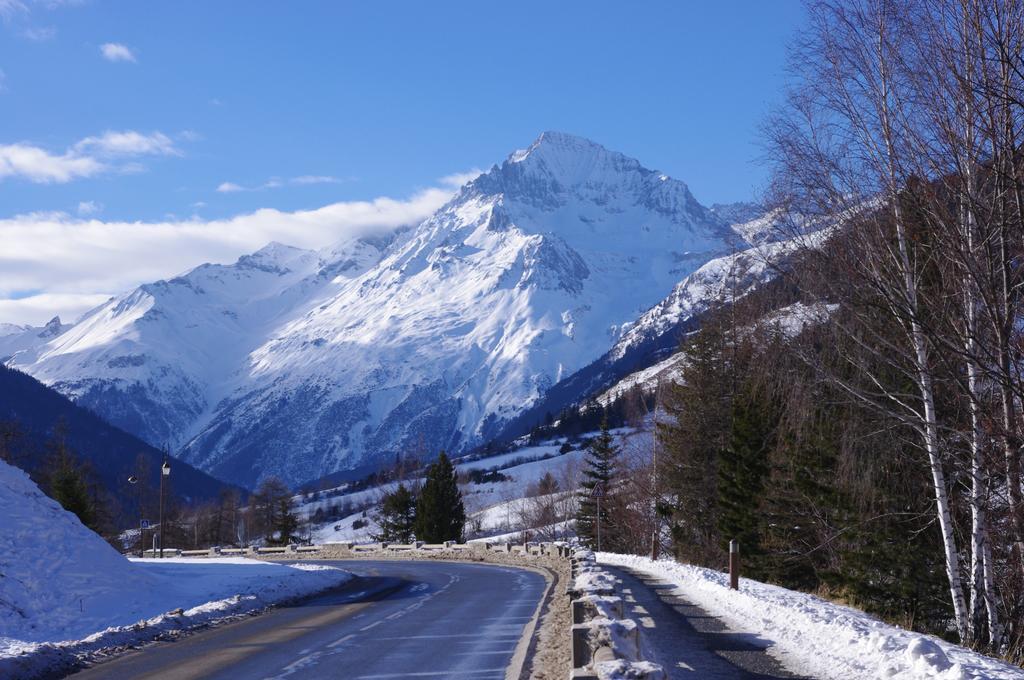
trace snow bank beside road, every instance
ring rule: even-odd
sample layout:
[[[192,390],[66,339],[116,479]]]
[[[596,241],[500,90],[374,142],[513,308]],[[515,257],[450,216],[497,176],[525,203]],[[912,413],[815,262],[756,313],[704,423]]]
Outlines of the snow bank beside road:
[[[719,617],[738,630],[755,633],[775,643],[771,650],[790,670],[832,680],[861,680],[867,678],[903,680],[1022,680],[1024,675],[1021,669],[935,638],[886,624],[861,611],[835,604],[810,595],[742,578],[739,592],[728,589],[728,575],[708,569],[634,556],[598,553],[598,562],[627,567],[675,585],[679,595]]]
[[[347,572],[323,566],[274,564],[241,558],[199,559],[128,560],[43,493],[22,471],[0,461],[0,560],[0,677],[24,677],[71,668],[77,659],[159,638],[339,585],[352,578]]]
[[[4,628],[0,637],[0,677],[26,677],[70,669],[80,660],[99,657],[153,640],[171,638],[193,629],[214,624],[229,618],[256,612],[274,604],[302,597],[343,584],[353,577],[348,572],[328,566],[306,564],[276,564],[242,558],[192,559],[177,558],[161,560],[133,560],[130,566],[149,581],[153,589],[140,593],[123,592],[107,603],[109,623],[92,629],[78,639],[69,638],[60,630],[50,630],[46,622],[25,632]],[[147,612],[140,617],[133,614],[140,611]]]

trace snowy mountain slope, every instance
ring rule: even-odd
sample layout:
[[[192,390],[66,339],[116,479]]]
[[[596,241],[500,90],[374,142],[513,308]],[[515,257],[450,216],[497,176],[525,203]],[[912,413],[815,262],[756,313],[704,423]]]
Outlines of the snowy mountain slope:
[[[0,323],[0,363],[5,363],[12,357],[20,352],[26,351],[30,352],[51,341],[56,337],[71,328],[73,324],[63,324],[59,317],[55,317],[42,327],[23,326],[5,323]]]
[[[639,386],[644,392],[653,393],[662,385],[677,382],[681,379],[687,356],[685,352],[680,351],[647,367],[627,375],[596,397],[595,402],[606,406],[631,389]],[[838,307],[833,304],[816,303],[809,305],[799,301],[766,314],[757,322],[757,326],[779,332],[785,337],[795,337],[807,327],[825,323]]]
[[[612,347],[610,354],[613,360],[624,356],[630,348],[638,346],[646,340],[662,335],[686,319],[691,318],[709,309],[714,305],[737,299],[776,277],[789,258],[805,246],[806,239],[770,242],[712,260],[677,284],[668,296],[638,318]]]
[[[170,441],[186,460],[226,479],[250,484],[271,473],[295,483],[405,450],[458,450],[487,439],[560,380],[601,357],[644,311],[665,297],[679,281],[726,251],[735,237],[727,222],[700,205],[683,184],[589,141],[561,133],[548,133],[468,184],[436,214],[387,245],[360,240],[321,254],[273,245],[230,266],[206,265],[176,279],[140,287],[91,312],[73,329],[32,353],[20,353],[12,363],[151,442]]]
[[[585,466],[586,450],[579,442],[597,437],[597,431],[579,435],[574,445],[563,436],[531,444],[524,440],[507,453],[479,458],[472,456],[453,460],[459,475],[475,471],[496,471],[501,474],[499,479],[464,483],[460,485],[467,516],[467,534],[479,537],[515,531],[522,528],[517,510],[529,495],[529,488],[536,485],[545,474],[551,474],[559,486],[559,493],[571,495],[575,493]],[[320,491],[313,497],[295,496],[296,512],[314,523],[312,534],[315,541],[326,542],[355,541],[368,543],[379,530],[374,520],[377,506],[384,495],[396,490],[398,482],[388,482],[351,492],[345,486]],[[648,456],[654,442],[648,426],[640,429],[627,427],[613,429],[612,433],[627,457],[634,461]],[[347,515],[334,520],[318,520],[333,508],[346,508]],[[424,481],[422,477],[403,481],[407,487],[417,488]]]
[[[63,441],[78,459],[92,467],[94,480],[111,494],[114,507],[110,509],[113,521],[137,522],[140,498],[137,490],[126,485],[125,480],[132,475],[142,478],[146,484],[158,484],[163,453],[132,435],[107,423],[91,411],[77,405],[55,390],[44,385],[30,376],[8,367],[0,366],[0,422],[15,424],[20,435],[7,443],[8,454],[24,470],[38,479],[46,477],[49,467],[48,443],[58,431]],[[171,460],[174,471],[172,494],[192,502],[216,499],[228,485],[179,460]]]
[[[702,316],[717,304],[727,303],[734,297],[739,299],[773,280],[790,265],[791,258],[809,243],[823,240],[828,231],[823,230],[796,240],[770,241],[714,258],[683,279],[660,301],[649,308],[632,323],[624,326],[618,339],[605,354],[549,389],[544,397],[509,423],[500,435],[500,439],[509,440],[526,433],[549,413],[554,414],[593,397],[603,404],[636,384],[656,382],[659,375],[673,376],[679,366],[672,357],[685,334],[699,328]],[[729,225],[733,230],[742,225]]]
[[[202,265],[179,277],[142,286],[87,313],[77,325],[43,345],[23,350],[8,362],[100,414],[110,422],[157,445],[181,445],[194,425],[240,380],[237,367],[243,366],[247,356],[280,321],[290,319],[298,305],[314,304],[348,278],[375,264],[381,254],[378,245],[366,239],[342,243],[319,253],[273,243],[231,265]]]

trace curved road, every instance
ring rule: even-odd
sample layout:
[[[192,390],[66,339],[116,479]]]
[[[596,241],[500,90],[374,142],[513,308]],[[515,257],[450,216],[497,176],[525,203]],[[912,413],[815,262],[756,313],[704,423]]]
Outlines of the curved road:
[[[357,574],[357,578],[340,589],[285,607],[168,642],[156,643],[73,674],[75,680],[146,678],[181,680],[196,678],[225,679],[332,678],[361,679],[408,678],[503,679],[526,627],[536,613],[546,585],[539,573],[503,566],[424,561],[354,561],[328,562]]]

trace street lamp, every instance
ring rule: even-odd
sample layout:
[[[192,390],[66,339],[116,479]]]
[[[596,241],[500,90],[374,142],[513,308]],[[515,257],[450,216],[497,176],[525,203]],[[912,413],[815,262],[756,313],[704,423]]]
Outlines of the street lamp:
[[[142,517],[143,509],[142,511],[141,488],[140,486],[139,495],[140,531],[139,543],[140,551],[140,557],[144,557],[144,550],[145,546],[144,539],[144,533]],[[135,485],[139,480],[135,475],[131,475],[126,479],[130,485]]]
[[[163,559],[163,542],[164,520],[164,479],[170,476],[170,466],[165,456],[164,462],[161,467],[160,484],[159,515],[159,522],[160,526],[159,533],[159,544],[160,558]]]

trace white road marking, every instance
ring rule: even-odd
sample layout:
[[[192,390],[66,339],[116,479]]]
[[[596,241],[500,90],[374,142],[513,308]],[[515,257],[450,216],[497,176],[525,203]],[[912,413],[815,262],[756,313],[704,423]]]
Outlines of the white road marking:
[[[354,637],[354,634],[348,634],[326,646],[329,648],[334,648],[344,643]]]
[[[489,669],[458,671],[454,670],[388,674],[379,674],[359,676],[360,680],[364,680],[388,678],[417,677],[443,677],[475,675],[498,673],[504,674],[506,669],[502,668],[498,669]]]

